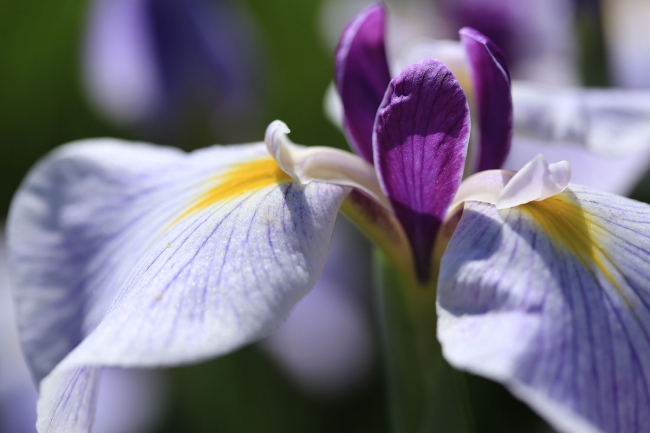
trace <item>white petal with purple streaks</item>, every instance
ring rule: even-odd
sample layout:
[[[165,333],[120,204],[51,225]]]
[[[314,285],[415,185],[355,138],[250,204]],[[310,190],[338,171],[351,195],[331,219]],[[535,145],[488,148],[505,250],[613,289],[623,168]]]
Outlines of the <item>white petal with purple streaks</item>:
[[[446,359],[456,367],[499,381],[541,414],[556,429],[567,432],[650,432],[650,307],[650,206],[617,196],[571,185],[563,193],[545,200],[501,211],[487,203],[467,202],[463,215],[442,259],[438,291],[439,335]]]
[[[101,139],[62,147],[44,160],[30,173],[13,202],[9,223],[9,246],[24,346],[38,376],[47,375],[41,383],[38,427],[40,432],[87,432],[90,428],[100,367],[152,367],[195,362],[229,352],[268,334],[281,323],[295,303],[310,289],[321,273],[338,208],[348,189],[316,182],[303,186],[287,181],[267,183],[198,207],[195,202],[220,184],[222,176],[239,165],[270,158],[264,144],[209,148],[189,154],[166,148]],[[56,307],[66,300],[74,300],[66,310]]]

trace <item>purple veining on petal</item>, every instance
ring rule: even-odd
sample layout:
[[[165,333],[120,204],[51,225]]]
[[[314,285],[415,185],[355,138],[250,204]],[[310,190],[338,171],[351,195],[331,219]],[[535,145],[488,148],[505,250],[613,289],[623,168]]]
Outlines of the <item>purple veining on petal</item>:
[[[650,403],[650,250],[650,206],[614,195],[573,185],[562,194],[575,205],[568,220],[557,207],[544,212],[542,220],[569,227],[572,241],[599,249],[603,262],[585,261],[542,228],[540,219],[521,207],[499,212],[489,204],[469,202],[442,259],[438,288],[438,337],[442,344],[445,358],[455,367],[499,381],[546,419],[556,431],[568,432],[649,432],[650,414],[646,409]]]
[[[468,57],[477,106],[480,131],[480,147],[477,171],[501,168],[510,150],[512,135],[513,110],[510,89],[510,76],[507,64],[500,48],[484,35],[474,29],[466,27],[458,32]]]
[[[465,163],[470,126],[469,110],[465,96],[453,75],[440,61],[426,60],[403,70],[390,84],[377,116],[373,142],[375,159],[380,182],[409,238],[415,257],[418,278],[423,281],[428,280],[432,247],[442,220],[460,184]]]
[[[356,152],[369,162],[373,163],[372,132],[376,114],[390,80],[390,74],[387,60],[384,40],[385,26],[385,11],[382,4],[375,4],[362,11],[346,28],[337,47],[335,63],[335,80],[344,108],[344,126],[350,143]]]

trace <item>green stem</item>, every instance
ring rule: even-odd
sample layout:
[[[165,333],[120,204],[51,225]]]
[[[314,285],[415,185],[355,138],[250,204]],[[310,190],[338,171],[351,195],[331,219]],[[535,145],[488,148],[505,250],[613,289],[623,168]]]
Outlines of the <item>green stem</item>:
[[[464,375],[452,369],[442,357],[441,349],[436,337],[435,284],[425,286],[413,284],[413,279],[400,274],[379,249],[375,248],[374,255],[377,312],[380,319],[383,349],[388,386],[389,405],[394,433],[466,432],[475,432]]]

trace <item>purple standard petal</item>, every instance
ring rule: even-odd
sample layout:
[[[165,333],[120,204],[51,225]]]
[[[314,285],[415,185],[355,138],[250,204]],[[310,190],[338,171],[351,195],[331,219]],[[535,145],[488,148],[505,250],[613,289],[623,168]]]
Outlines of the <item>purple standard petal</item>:
[[[478,113],[480,136],[479,154],[477,171],[501,168],[508,154],[511,145],[513,116],[512,100],[510,92],[510,75],[505,58],[499,47],[488,38],[479,32],[471,28],[465,27],[458,32],[468,57]]]
[[[453,366],[499,381],[540,414],[558,431],[574,433],[592,432],[650,432],[650,319],[650,205],[571,184],[563,193],[545,200],[501,211],[486,203],[467,202],[461,219],[442,259],[438,290],[438,334],[445,357]]]
[[[372,135],[376,114],[390,80],[389,66],[386,56],[384,36],[385,30],[385,12],[383,4],[376,4],[366,8],[346,28],[337,47],[335,62],[335,80],[344,107],[344,125],[351,145],[357,153],[373,164]]]
[[[469,110],[465,96],[453,75],[440,61],[426,60],[403,70],[390,84],[378,113],[375,126],[374,153],[379,179],[410,241],[414,254],[418,278],[425,282],[429,276],[431,251],[439,226],[459,186],[464,168],[470,129]]]

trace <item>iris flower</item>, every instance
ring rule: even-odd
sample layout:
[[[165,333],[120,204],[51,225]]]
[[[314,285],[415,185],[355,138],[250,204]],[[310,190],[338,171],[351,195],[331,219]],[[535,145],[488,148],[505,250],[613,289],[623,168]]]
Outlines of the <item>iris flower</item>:
[[[473,69],[479,112],[481,152],[466,170],[471,113],[464,93],[451,71],[438,60],[425,60],[405,68],[381,90],[377,79],[383,71],[363,66],[379,51],[356,50],[359,41],[382,39],[381,8],[367,11],[347,29],[338,53],[338,82],[363,73],[369,86],[358,93],[359,113],[346,109],[346,126],[361,156],[329,148],[307,148],[291,143],[286,125],[277,120],[268,127],[264,143],[202,149],[188,154],[176,149],[105,139],[75,142],[54,150],[31,170],[13,200],[8,223],[8,245],[22,345],[33,374],[40,383],[37,426],[40,432],[89,432],[101,369],[106,367],[147,368],[193,363],[230,352],[272,332],[320,276],[337,213],[340,208],[374,241],[395,268],[406,299],[435,299],[435,303],[421,305],[434,344],[436,331],[446,359],[455,367],[497,380],[559,430],[570,432],[638,432],[650,427],[648,379],[650,372],[650,265],[650,205],[569,183],[568,162],[550,164],[538,156],[517,173],[497,170],[510,145],[509,74],[496,45],[471,28],[461,32]],[[463,172],[486,169],[463,180]],[[377,108],[375,91],[384,93]]]

